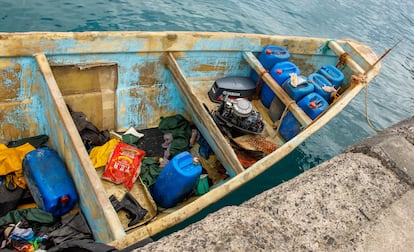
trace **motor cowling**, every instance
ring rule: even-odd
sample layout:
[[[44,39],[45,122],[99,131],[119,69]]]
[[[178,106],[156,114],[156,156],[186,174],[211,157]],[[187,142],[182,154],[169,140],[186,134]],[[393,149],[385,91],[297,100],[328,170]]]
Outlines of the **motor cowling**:
[[[233,99],[225,98],[219,108],[217,112],[219,118],[223,121],[229,126],[233,127],[244,133],[260,134],[263,131],[264,125],[261,114],[253,109],[251,102],[246,99],[241,98]]]

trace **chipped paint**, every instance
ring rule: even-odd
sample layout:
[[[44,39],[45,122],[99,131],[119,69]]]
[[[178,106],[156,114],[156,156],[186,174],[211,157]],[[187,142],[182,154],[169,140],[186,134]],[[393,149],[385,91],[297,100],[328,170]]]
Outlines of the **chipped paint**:
[[[9,58],[8,60],[0,60],[0,102],[5,101],[14,101],[19,95],[20,81],[20,77],[22,69],[20,64],[13,64]]]
[[[225,71],[227,69],[225,63],[227,62],[219,62],[218,64],[210,65],[204,64],[200,64],[193,68],[193,71],[202,72],[220,71]]]

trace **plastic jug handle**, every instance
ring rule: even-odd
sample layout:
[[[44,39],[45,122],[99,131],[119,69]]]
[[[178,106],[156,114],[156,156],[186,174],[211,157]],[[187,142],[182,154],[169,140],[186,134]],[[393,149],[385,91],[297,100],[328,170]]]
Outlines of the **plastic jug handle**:
[[[285,67],[285,71],[290,72],[295,72],[295,71],[297,68],[293,66],[292,67],[286,68]]]

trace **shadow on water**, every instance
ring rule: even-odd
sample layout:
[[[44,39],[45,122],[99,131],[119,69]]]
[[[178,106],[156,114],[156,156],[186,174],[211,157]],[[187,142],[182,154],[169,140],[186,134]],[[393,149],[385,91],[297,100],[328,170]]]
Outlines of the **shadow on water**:
[[[299,148],[297,148],[291,153],[279,162],[266,171],[222,199],[211,205],[192,217],[161,233],[152,237],[155,241],[165,236],[182,229],[189,225],[202,219],[209,214],[227,206],[237,206],[241,204],[245,201],[259,194],[293,178],[303,172],[298,161],[298,157],[303,157],[307,155]],[[309,167],[317,165],[318,164],[314,164]]]

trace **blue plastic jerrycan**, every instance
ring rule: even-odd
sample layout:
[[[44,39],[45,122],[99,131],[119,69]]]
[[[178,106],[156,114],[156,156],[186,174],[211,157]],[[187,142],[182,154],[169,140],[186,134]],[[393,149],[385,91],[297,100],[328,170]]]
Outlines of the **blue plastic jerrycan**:
[[[324,111],[326,110],[329,105],[327,101],[317,93],[313,92],[304,97],[297,103],[300,108],[313,120],[318,116]],[[286,141],[288,141],[298,134],[301,130],[301,125],[293,115],[291,112],[288,112],[282,122],[280,129],[280,133]]]
[[[282,84],[282,87],[285,91],[293,100],[298,101],[303,97],[310,93],[314,91],[314,86],[308,81],[307,77],[303,76],[298,76],[299,82],[295,87],[292,83],[292,82],[291,78],[290,78]]]
[[[337,89],[341,86],[344,80],[344,76],[342,72],[339,69],[332,65],[327,65],[323,66],[316,72],[322,75],[331,82],[333,86]]]
[[[330,88],[333,88],[333,86],[331,82],[322,75],[317,73],[312,73],[314,74],[309,75],[308,80],[312,83],[314,87],[314,91],[323,97],[329,103],[331,102],[332,98],[332,96],[331,95],[333,90]],[[330,89],[331,89],[331,91],[327,91]],[[327,87],[328,89],[325,88]]]
[[[262,51],[259,55],[258,59],[261,63],[265,69],[270,70],[276,63],[290,60],[290,55],[288,51],[285,47],[273,45],[266,45]],[[254,82],[258,82],[258,74],[253,70],[252,69],[251,77]]]
[[[160,206],[164,208],[169,208],[174,206],[184,199],[191,193],[202,171],[202,168],[197,161],[188,151],[180,153],[173,157],[167,165],[161,172],[157,178],[151,190],[151,194],[155,202]]]
[[[270,74],[276,81],[280,86],[288,79],[291,73],[296,73],[298,76],[300,73],[300,71],[298,67],[293,63],[289,61],[284,61],[275,64],[270,71]],[[263,83],[263,85],[260,94],[260,99],[262,103],[265,107],[270,107],[272,101],[275,96],[275,94],[267,84],[268,83]]]
[[[77,202],[77,195],[74,183],[64,163],[57,152],[47,147],[28,152],[22,162],[24,176],[27,182],[28,187],[37,205],[46,212],[50,212],[56,217],[63,215],[73,209]]]

